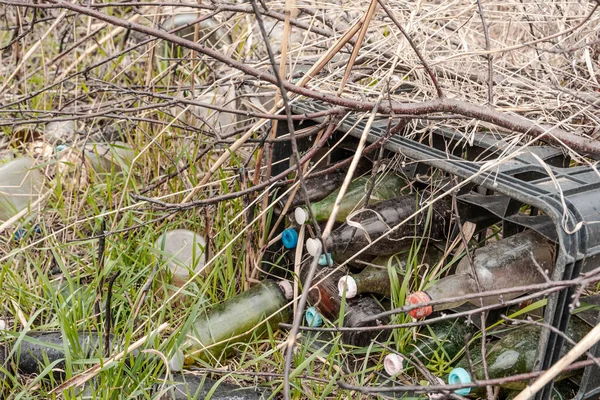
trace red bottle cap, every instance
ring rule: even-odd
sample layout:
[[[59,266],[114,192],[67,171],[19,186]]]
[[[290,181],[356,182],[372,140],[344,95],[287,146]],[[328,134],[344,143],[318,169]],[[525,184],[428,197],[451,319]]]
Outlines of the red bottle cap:
[[[415,305],[423,303],[430,302],[431,300],[430,296],[426,292],[422,291],[418,291],[407,296],[405,301],[406,305]],[[430,315],[433,311],[432,306],[424,306],[424,307],[413,309],[409,313],[413,318],[417,319],[426,317]]]

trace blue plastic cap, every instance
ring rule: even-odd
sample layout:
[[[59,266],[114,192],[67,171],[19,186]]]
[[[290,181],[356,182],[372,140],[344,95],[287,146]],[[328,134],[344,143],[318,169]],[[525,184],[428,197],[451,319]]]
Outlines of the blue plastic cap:
[[[282,236],[281,239],[284,247],[288,249],[290,249],[295,248],[298,242],[298,234],[294,228],[287,228],[282,232]]]
[[[306,320],[309,327],[318,327],[322,325],[323,321],[321,316],[315,307],[311,306],[306,310],[305,315]]]
[[[448,377],[448,383],[452,385],[453,384],[466,384],[472,382],[470,373],[463,368],[454,368],[450,373]],[[462,396],[467,395],[471,392],[471,388],[464,388],[453,391],[457,394]]]
[[[57,145],[56,147],[56,151],[57,153],[62,151],[68,148],[68,146],[64,145],[60,144],[62,145]]]
[[[321,254],[319,258],[318,263],[321,266],[331,266],[333,265],[333,261],[332,257],[330,253],[325,254]]]

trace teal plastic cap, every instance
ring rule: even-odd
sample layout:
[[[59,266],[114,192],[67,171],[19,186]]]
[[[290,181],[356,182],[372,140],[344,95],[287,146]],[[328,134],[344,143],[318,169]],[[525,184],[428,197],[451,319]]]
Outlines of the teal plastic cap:
[[[323,321],[321,316],[315,307],[311,306],[306,310],[305,315],[306,320],[309,327],[318,327],[322,325]]]
[[[321,266],[331,266],[333,265],[333,261],[332,257],[330,253],[325,254],[321,254],[319,257],[318,264]]]
[[[283,230],[281,239],[284,247],[288,249],[292,249],[295,248],[298,242],[298,234],[295,229],[291,228],[290,228]]]
[[[448,383],[452,385],[455,384],[466,384],[472,382],[470,373],[463,368],[454,368],[450,373],[448,377]],[[464,396],[469,394],[471,392],[471,388],[464,388],[453,391],[457,394]]]

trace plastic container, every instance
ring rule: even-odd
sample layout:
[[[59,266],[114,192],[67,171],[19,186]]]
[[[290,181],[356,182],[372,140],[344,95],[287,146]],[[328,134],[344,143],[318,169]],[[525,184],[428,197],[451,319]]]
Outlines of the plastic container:
[[[343,223],[352,212],[361,208],[365,203],[367,194],[371,184],[370,176],[363,176],[351,182],[340,204],[338,212],[336,216],[336,222]],[[394,174],[387,174],[377,179],[369,200],[369,204],[374,204],[386,200],[398,197],[403,194],[402,191],[406,186],[406,182],[401,178]],[[322,200],[316,203],[311,204],[311,209],[317,222],[326,222],[332,211],[340,189],[338,188]],[[295,210],[294,214],[296,222],[301,225],[308,221],[309,214],[306,208],[300,207]]]
[[[39,198],[44,183],[44,179],[42,175],[38,170],[34,169],[34,160],[28,157],[21,157],[12,160],[0,165],[0,222],[6,221],[22,210],[28,207],[33,202]]]
[[[254,336],[261,336],[268,331],[268,326],[273,330],[277,330],[279,323],[288,321],[291,317],[291,312],[287,304],[289,299],[293,298],[293,290],[289,281],[282,281],[278,283],[271,280],[265,280],[239,295],[211,308],[211,310],[200,316],[194,321],[181,348],[185,356],[184,365],[192,365],[196,358],[204,360],[218,359],[229,354],[231,349],[230,344],[247,341]],[[269,318],[267,322],[263,323],[266,318]]]
[[[376,242],[374,241],[389,232],[391,228],[398,225],[413,214],[418,206],[419,202],[417,194],[411,194],[381,202],[363,209],[352,217],[352,225],[348,223],[343,224],[329,235],[326,240],[326,250],[332,254],[334,261],[340,261],[344,253],[354,254],[360,251],[364,254],[379,255],[391,255],[403,250],[409,249],[415,239],[427,237],[431,240],[439,240],[446,237],[448,229],[448,222],[451,216],[451,205],[448,200],[435,202],[432,208],[431,219],[427,222],[427,212],[422,213],[385,236],[384,238]],[[312,255],[316,254],[317,240],[311,238],[306,241],[307,252]]]
[[[161,262],[165,262],[172,276],[174,285],[181,288],[189,279],[193,275],[200,271],[202,276],[206,275],[209,271],[205,269],[205,251],[206,241],[202,236],[191,231],[183,229],[179,229],[166,232],[159,237],[155,243],[155,247],[159,252],[159,258]]]
[[[600,178],[595,166],[587,165],[571,167],[569,156],[561,149],[548,146],[516,147],[513,139],[488,131],[481,131],[468,135],[469,141],[465,141],[465,132],[442,128],[437,124],[422,124],[417,120],[398,135],[388,136],[389,119],[385,117],[374,121],[369,130],[368,143],[383,140],[383,146],[390,153],[398,155],[415,169],[408,177],[411,181],[420,175],[439,172],[462,184],[455,195],[462,223],[468,221],[476,224],[476,232],[482,232],[493,224],[502,226],[502,237],[508,237],[526,228],[533,229],[558,245],[554,269],[550,280],[570,280],[599,265],[600,255],[600,211]],[[569,287],[549,296],[543,320],[559,331],[565,332],[570,318],[570,308],[575,288]],[[550,329],[543,329],[540,335],[537,368],[546,370],[558,360],[564,340],[560,334]],[[600,367],[593,365],[586,368],[576,400],[597,399],[600,394]],[[347,132],[346,143],[356,142],[366,128],[366,121],[359,114],[346,116],[333,137],[340,138]],[[293,103],[292,110],[293,114],[302,115],[328,110],[330,106],[314,100]],[[535,395],[535,400],[548,399],[552,394],[552,383]],[[275,153],[285,157],[289,156],[289,149],[282,143]],[[596,356],[600,355],[600,345],[592,350]],[[320,117],[311,122],[322,123],[326,117]],[[282,135],[287,133],[283,128],[278,133]]]
[[[548,277],[552,272],[555,255],[555,245],[535,231],[529,230],[489,244],[484,247],[475,250],[471,267],[469,258],[464,257],[457,266],[455,274],[443,278],[425,290],[411,294],[406,299],[406,304],[418,304],[431,301],[436,301],[478,292],[477,283],[472,271],[476,273],[482,291],[489,291],[514,287],[516,282],[520,285],[528,285],[545,282],[546,278],[540,270],[544,270]],[[437,304],[415,309],[409,312],[415,318],[424,318],[433,312],[457,307],[466,301]],[[497,296],[482,297],[484,305],[496,304],[502,300]],[[523,293],[516,292],[502,295],[502,299],[511,299],[517,297]],[[481,304],[480,298],[468,300],[476,306]],[[539,269],[535,267],[536,263]]]

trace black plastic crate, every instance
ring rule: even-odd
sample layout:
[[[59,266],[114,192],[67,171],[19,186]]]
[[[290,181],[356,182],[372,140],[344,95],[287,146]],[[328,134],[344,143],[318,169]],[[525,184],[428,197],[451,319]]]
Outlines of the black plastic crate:
[[[568,280],[576,277],[584,270],[590,270],[600,264],[600,173],[592,167],[569,167],[569,158],[560,150],[547,146],[515,147],[500,136],[489,133],[477,133],[468,140],[458,130],[423,127],[416,132],[409,132],[389,138],[384,145],[387,150],[404,156],[417,164],[416,173],[435,168],[461,179],[464,186],[456,193],[462,220],[476,223],[481,228],[501,221],[504,235],[510,235],[527,227],[537,231],[560,245],[552,280]],[[549,295],[544,317],[545,322],[564,332],[570,317],[569,301],[574,293],[574,287]],[[541,335],[538,368],[547,369],[559,359],[563,340],[561,336],[547,329]],[[600,393],[600,367],[590,366],[585,369],[577,399],[599,398]],[[358,139],[362,135],[367,119],[360,121],[357,115],[346,115],[338,129]],[[307,114],[327,109],[321,102],[296,102],[292,107],[293,114]],[[373,142],[385,136],[388,123],[387,117],[375,120],[369,132],[368,142]],[[550,399],[551,385],[537,395],[536,399]],[[287,157],[292,152],[282,143],[277,151]],[[518,214],[524,204],[532,207],[529,215]],[[510,155],[510,159],[494,165],[500,155]],[[594,355],[600,355],[600,346],[591,349]]]

